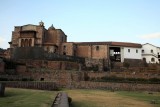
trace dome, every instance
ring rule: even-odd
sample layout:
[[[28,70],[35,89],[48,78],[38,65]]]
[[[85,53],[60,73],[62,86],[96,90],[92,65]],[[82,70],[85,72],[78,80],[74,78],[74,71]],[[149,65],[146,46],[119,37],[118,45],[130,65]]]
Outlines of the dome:
[[[48,28],[51,29],[55,29],[53,25],[53,24]]]
[[[44,26],[44,24],[42,21],[40,22],[39,23],[40,26]]]
[[[50,43],[55,44],[57,40],[57,31],[53,29],[55,28],[52,26],[50,27],[49,28],[47,32],[47,34],[45,40],[46,43]]]

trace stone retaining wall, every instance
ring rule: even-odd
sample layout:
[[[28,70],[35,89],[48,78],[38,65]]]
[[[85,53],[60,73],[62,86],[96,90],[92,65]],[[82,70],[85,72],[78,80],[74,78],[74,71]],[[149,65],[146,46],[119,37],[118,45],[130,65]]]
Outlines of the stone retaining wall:
[[[20,82],[6,82],[6,87],[19,88],[35,89],[46,90],[57,90],[58,89],[56,83],[54,82],[24,82],[18,81]]]
[[[73,86],[74,88],[91,89],[100,89],[115,90],[119,90],[134,91],[156,91],[160,92],[160,85],[158,84],[144,84],[128,83],[119,83],[103,82],[94,82],[84,81],[80,81],[82,82],[77,82],[73,84],[75,86]]]
[[[67,93],[61,92],[62,93],[58,93],[54,100],[54,101],[51,107],[69,107],[68,97]]]

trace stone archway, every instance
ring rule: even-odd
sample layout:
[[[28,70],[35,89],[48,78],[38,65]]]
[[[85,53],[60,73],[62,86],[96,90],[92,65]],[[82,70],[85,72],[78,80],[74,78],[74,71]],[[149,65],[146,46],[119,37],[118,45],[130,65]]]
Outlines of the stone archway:
[[[29,39],[29,47],[33,46],[32,45],[32,39]]]

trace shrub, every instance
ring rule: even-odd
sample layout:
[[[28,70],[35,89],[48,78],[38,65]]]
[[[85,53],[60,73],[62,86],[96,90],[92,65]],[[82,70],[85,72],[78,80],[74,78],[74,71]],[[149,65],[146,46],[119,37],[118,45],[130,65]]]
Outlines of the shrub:
[[[128,69],[130,66],[130,64],[128,62],[124,62],[123,65],[125,67]]]
[[[69,104],[71,104],[72,100],[71,96],[70,98],[69,96],[68,99]]]
[[[149,82],[154,83],[160,83],[160,79],[156,78],[151,78],[150,77]]]
[[[28,81],[28,79],[26,78],[22,78],[22,81]]]

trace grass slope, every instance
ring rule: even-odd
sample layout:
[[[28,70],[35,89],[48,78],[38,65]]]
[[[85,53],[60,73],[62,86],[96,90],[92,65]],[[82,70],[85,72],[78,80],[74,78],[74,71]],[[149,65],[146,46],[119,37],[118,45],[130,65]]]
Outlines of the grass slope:
[[[5,97],[0,98],[0,107],[49,107],[51,106],[55,96],[56,92],[50,91],[33,90],[27,89],[22,89],[10,88],[6,88],[5,95]]]
[[[156,107],[160,107],[160,93],[158,92],[153,92],[150,94],[147,92],[131,92],[123,91],[119,91],[118,94],[127,98],[132,98],[138,100],[148,102],[146,103],[151,103],[152,99],[153,100],[157,103],[153,105]]]
[[[72,99],[72,103],[71,107],[160,107],[160,93],[156,92],[158,93],[149,94],[146,92],[136,92],[118,91],[112,92],[104,90],[89,90],[81,89],[83,90],[78,89],[75,89],[71,90],[61,90],[67,92],[68,94]],[[5,95],[5,97],[0,98],[0,107],[51,107],[52,104],[55,96],[58,92],[56,91],[43,91],[39,90],[23,89],[10,88],[6,88]],[[156,99],[158,104],[150,104],[150,101],[154,99],[155,101]]]
[[[150,104],[150,102],[145,101],[145,98],[144,101],[142,97],[142,100],[136,99],[135,97],[129,96],[131,97],[126,97],[126,96],[128,92],[126,92],[126,94],[121,93],[120,95],[119,92],[114,92],[99,90],[69,90],[65,91],[68,92],[69,96],[73,99],[72,103],[72,107],[153,107],[156,105]],[[146,96],[149,97],[151,96]],[[134,93],[133,94],[134,96]]]

